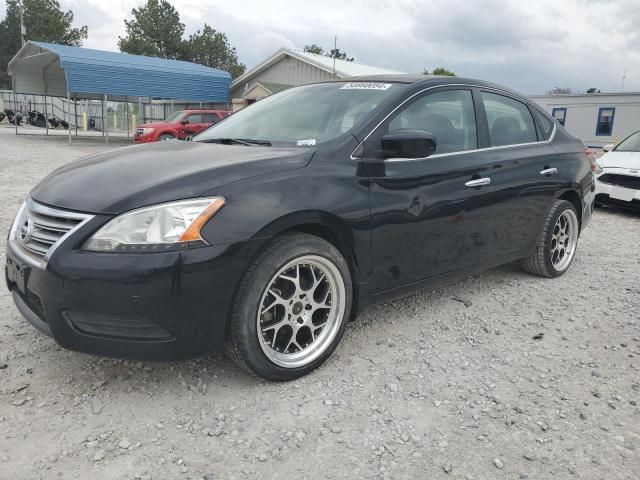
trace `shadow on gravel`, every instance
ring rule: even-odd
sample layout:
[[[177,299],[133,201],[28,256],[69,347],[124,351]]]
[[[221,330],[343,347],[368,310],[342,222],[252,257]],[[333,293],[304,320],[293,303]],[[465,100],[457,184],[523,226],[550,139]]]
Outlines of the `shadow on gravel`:
[[[171,362],[147,362],[106,358],[65,350],[57,346],[53,340],[32,332],[40,337],[30,355],[36,352],[37,362],[34,369],[45,384],[51,379],[59,378],[61,372],[68,372],[68,384],[79,392],[97,391],[107,384],[111,394],[125,394],[133,392],[162,393],[220,391],[227,388],[240,390],[257,386],[265,381],[242,370],[224,356],[206,356],[190,360]],[[424,289],[410,295],[365,308],[351,325],[360,330],[373,345],[378,332],[390,319],[405,316],[402,322],[421,322],[412,315],[425,310],[446,312],[453,304],[465,309],[473,306],[472,300],[481,290],[500,289],[503,285],[530,279],[536,282],[536,278],[522,271],[517,263],[511,263],[477,274]],[[346,335],[339,349],[339,355],[351,355],[350,337],[353,329],[348,327]],[[331,357],[324,367],[315,372],[321,375],[333,364]],[[397,323],[399,334],[403,329]]]
[[[618,216],[627,219],[640,219],[640,208],[626,208],[621,206],[609,205],[597,206],[597,211],[604,213]]]
[[[379,314],[390,308],[394,309],[403,308],[418,308],[443,309],[452,302],[456,302],[470,308],[473,304],[468,298],[476,294],[478,289],[487,289],[498,288],[506,283],[517,280],[535,279],[538,278],[522,270],[518,261],[503,265],[472,275],[455,280],[444,281],[439,285],[431,286],[386,302],[365,307],[354,321],[355,325],[361,325],[365,328],[375,327],[384,324],[389,316]]]

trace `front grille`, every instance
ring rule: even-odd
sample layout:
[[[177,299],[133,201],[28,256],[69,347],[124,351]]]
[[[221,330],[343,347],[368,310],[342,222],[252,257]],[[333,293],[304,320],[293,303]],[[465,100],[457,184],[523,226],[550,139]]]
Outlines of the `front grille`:
[[[601,182],[608,184],[615,185],[631,189],[640,190],[640,176],[632,176],[616,174],[604,174],[597,179]]]
[[[28,260],[39,264],[48,259],[54,248],[68,235],[92,216],[48,207],[29,199],[23,206],[12,227],[10,240]]]
[[[143,133],[143,128],[136,128],[136,136],[140,136],[143,135],[144,131]]]

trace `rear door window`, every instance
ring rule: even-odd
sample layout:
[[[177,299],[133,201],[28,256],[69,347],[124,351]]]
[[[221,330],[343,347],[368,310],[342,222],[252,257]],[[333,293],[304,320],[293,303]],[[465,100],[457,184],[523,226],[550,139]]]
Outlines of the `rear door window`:
[[[187,120],[189,124],[194,124],[203,123],[201,114],[197,113],[199,114],[192,114],[187,117]]]
[[[217,123],[220,119],[217,113],[206,113],[204,114],[203,115],[203,122],[209,124]]]
[[[482,92],[482,97],[487,119],[492,146],[500,146],[513,145],[536,142],[537,138],[536,130],[533,118],[527,106],[521,102],[506,96],[486,92]]]

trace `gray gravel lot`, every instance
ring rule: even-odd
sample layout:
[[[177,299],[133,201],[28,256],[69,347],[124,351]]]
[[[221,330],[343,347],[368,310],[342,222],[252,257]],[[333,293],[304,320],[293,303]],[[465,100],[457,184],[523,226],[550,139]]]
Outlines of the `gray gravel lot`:
[[[92,478],[97,479],[316,479],[320,478],[461,479],[640,479],[640,215],[601,209],[581,238],[578,254],[570,271],[560,279],[548,280],[525,274],[514,264],[368,309],[348,329],[342,343],[325,366],[303,379],[285,384],[270,384],[245,375],[224,358],[207,358],[175,364],[129,363],[66,351],[22,321],[4,285],[0,290],[0,479]],[[63,138],[14,137],[11,128],[0,128],[0,261],[4,264],[5,237],[15,212],[32,185],[54,168],[79,157],[113,147],[85,143],[69,146]]]

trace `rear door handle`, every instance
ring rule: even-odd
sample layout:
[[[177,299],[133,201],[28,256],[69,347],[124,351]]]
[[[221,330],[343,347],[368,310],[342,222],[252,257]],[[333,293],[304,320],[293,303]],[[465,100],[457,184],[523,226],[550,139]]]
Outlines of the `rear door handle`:
[[[555,174],[558,172],[557,168],[547,168],[541,171],[540,172],[541,175],[550,175]]]
[[[474,179],[476,180],[471,180],[465,183],[466,188],[467,187],[476,187],[488,185],[491,183],[491,179],[488,177],[483,177],[485,178]]]

